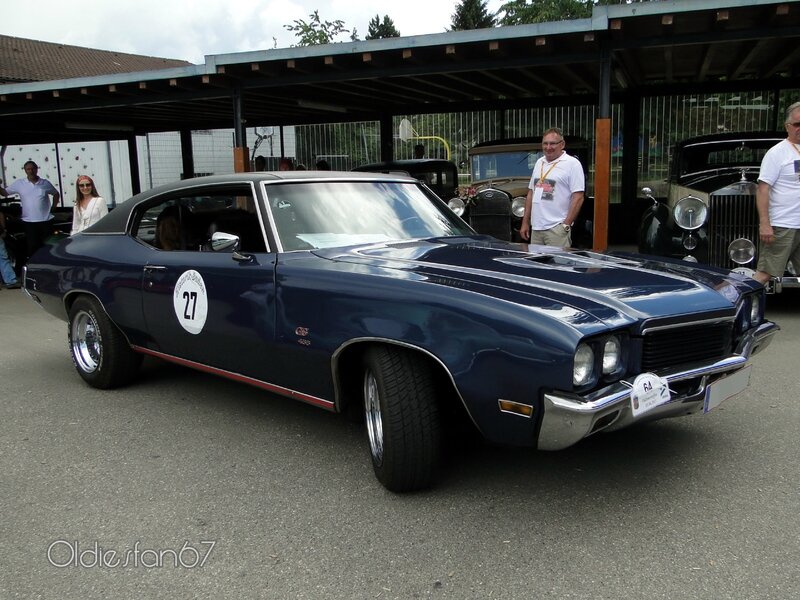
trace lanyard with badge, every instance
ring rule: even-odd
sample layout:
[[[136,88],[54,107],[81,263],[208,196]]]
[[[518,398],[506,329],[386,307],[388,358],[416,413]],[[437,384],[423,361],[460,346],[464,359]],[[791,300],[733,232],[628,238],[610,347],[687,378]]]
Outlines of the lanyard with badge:
[[[545,173],[545,161],[543,158],[541,165],[540,172],[540,176],[534,187],[533,201],[539,201],[543,200],[548,201],[553,201],[553,195],[554,185],[546,179],[560,161],[561,159],[553,161]]]
[[[794,168],[794,172],[800,182],[800,160],[793,160]],[[790,144],[797,154],[800,155],[800,149],[798,149],[797,145],[789,141]]]

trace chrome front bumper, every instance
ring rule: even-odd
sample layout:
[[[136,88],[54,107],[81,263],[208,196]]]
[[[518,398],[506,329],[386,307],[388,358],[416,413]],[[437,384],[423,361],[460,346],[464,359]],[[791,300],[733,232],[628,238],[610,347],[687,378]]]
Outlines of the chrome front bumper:
[[[695,366],[682,370],[656,373],[680,391],[674,395],[670,401],[638,416],[633,415],[631,403],[631,387],[635,376],[606,388],[597,396],[579,398],[573,395],[555,392],[545,394],[542,421],[538,438],[537,448],[544,450],[558,450],[566,448],[599,431],[609,431],[621,429],[635,423],[691,414],[702,410],[708,386],[713,383],[745,367],[751,357],[768,346],[779,327],[775,323],[767,322],[746,335],[735,354],[710,364]]]
[[[768,294],[777,293],[782,292],[783,288],[800,288],[800,277],[792,276],[787,277],[772,278],[765,287]]]

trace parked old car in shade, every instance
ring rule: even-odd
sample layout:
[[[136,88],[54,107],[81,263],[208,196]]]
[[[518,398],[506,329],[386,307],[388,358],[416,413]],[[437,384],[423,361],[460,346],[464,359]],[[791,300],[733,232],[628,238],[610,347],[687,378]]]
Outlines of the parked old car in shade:
[[[442,199],[446,202],[452,198],[458,195],[458,167],[451,161],[442,159],[425,158],[421,159],[408,159],[380,162],[361,165],[352,170],[359,172],[366,172],[409,175],[424,183]]]
[[[687,263],[504,242],[476,233],[425,186],[412,177],[364,173],[283,172],[227,175],[186,180],[134,196],[87,230],[37,252],[25,270],[24,291],[48,312],[66,321],[69,349],[78,374],[91,386],[108,389],[134,381],[143,354],[250,384],[327,410],[360,415],[366,423],[366,439],[376,476],[389,490],[404,491],[427,487],[436,482],[445,432],[462,417],[491,442],[558,451],[588,436],[641,422],[708,411],[747,387],[752,356],[767,346],[778,326],[764,318],[764,290],[754,279]]]
[[[519,233],[524,213],[525,201],[533,169],[537,160],[542,156],[541,137],[520,137],[488,141],[477,144],[469,150],[470,171],[475,198],[467,213],[472,227],[478,231],[509,241],[522,241]],[[593,204],[587,188],[583,205],[572,230],[573,247],[591,248],[593,240]],[[566,153],[577,157],[586,171],[589,164],[589,146],[586,139],[572,135],[564,135]]]
[[[759,238],[758,215],[756,205],[757,180],[761,162],[767,150],[785,138],[785,133],[750,132],[714,134],[691,138],[677,144],[674,148],[665,199],[659,202],[648,187],[643,190],[654,204],[643,214],[639,237],[639,252],[677,258],[687,261],[704,263],[752,275],[757,267]],[[795,276],[800,266],[796,265],[794,272],[778,280],[770,291],[781,291],[782,287],[800,287],[800,279]]]

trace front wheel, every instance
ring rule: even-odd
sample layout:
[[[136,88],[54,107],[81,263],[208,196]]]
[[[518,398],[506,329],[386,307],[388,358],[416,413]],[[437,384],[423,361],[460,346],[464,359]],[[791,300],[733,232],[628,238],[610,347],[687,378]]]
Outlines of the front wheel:
[[[363,400],[370,451],[376,476],[387,489],[397,492],[411,491],[428,487],[433,483],[437,474],[441,455],[441,428],[433,375],[430,364],[420,356],[402,349],[390,347],[376,347],[366,353],[363,367]]]
[[[69,311],[68,339],[71,356],[76,369],[82,378],[93,387],[104,389],[113,388],[128,383],[134,376],[141,362],[141,356],[133,351],[120,331],[110,319],[96,299],[84,296],[76,300]]]

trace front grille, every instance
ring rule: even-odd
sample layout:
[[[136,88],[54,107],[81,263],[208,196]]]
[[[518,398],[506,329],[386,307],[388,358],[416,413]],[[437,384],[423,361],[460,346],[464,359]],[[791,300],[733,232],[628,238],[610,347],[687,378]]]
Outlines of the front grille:
[[[721,324],[693,325],[668,329],[648,333],[643,337],[642,358],[642,372],[649,372],[684,364],[688,364],[700,361],[717,360],[729,355],[732,336],[733,322],[727,322]]]
[[[731,269],[741,266],[732,262],[728,256],[728,245],[737,238],[746,238],[758,245],[758,216],[754,195],[711,195],[709,200],[709,217],[707,230],[708,234],[709,249],[708,262],[713,265]],[[754,269],[757,262],[757,257],[745,266]]]
[[[509,241],[511,240],[511,228],[509,216],[505,215],[500,216],[496,215],[479,215],[471,214],[469,220],[472,227],[479,233],[492,236],[498,239]]]

